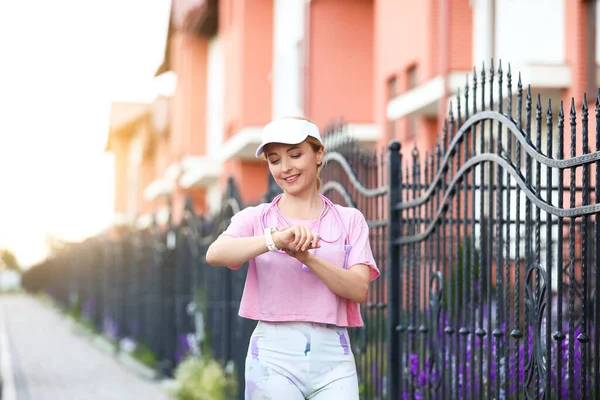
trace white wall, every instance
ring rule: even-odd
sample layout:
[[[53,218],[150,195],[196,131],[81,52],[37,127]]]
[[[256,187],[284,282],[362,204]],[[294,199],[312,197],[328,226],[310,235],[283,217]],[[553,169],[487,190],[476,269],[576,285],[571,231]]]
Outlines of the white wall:
[[[496,60],[501,59],[505,65],[510,62],[512,66],[527,65],[559,65],[565,63],[565,0],[472,0],[473,14],[473,62],[479,69],[483,61],[488,65],[492,57]],[[495,29],[490,28],[495,25]]]
[[[213,157],[219,153],[223,143],[224,125],[224,76],[225,72],[224,65],[224,56],[221,39],[217,35],[209,41],[208,47],[207,68],[207,98],[206,121],[206,141],[207,157]],[[217,182],[207,188],[207,204],[209,212],[211,212],[219,209],[221,202],[220,190],[219,183]]]
[[[224,96],[224,62],[222,45],[219,37],[217,36],[210,40],[208,46],[207,69],[207,96],[206,125],[207,155],[213,155],[218,153],[223,141],[223,131],[224,127],[223,120]]]
[[[294,115],[303,115],[302,98],[302,77],[301,68],[303,60],[302,42],[304,37],[305,14],[306,0],[274,0],[274,50],[272,76],[273,104],[272,106],[273,118]]]
[[[481,68],[482,62],[488,64],[493,56],[493,36],[494,0],[472,0],[473,23],[473,33],[472,37],[473,45],[473,63],[478,69]]]
[[[559,65],[565,63],[565,0],[495,0],[496,6],[495,57],[515,65],[526,64],[542,64]]]

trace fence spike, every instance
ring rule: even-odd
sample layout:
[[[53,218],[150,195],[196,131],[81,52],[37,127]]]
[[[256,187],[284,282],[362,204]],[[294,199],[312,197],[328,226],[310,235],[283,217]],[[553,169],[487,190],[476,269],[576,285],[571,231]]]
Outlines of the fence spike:
[[[558,122],[558,135],[559,139],[558,154],[558,158],[562,160],[563,158],[564,160],[564,120],[565,116],[564,111],[563,100],[561,100],[560,103],[559,107]]]
[[[516,121],[519,128],[521,128],[522,124],[522,99],[523,101],[522,86],[521,75],[519,71],[518,75],[517,90],[517,121]]]
[[[541,153],[542,152],[541,145],[541,121],[542,113],[541,96],[538,92],[537,96],[536,109],[536,147],[537,151]]]
[[[481,87],[481,111],[482,111],[486,110],[485,101],[485,90],[486,78],[485,65],[486,64],[482,63],[481,78],[481,83],[480,81]]]
[[[431,146],[429,154],[430,172],[433,176],[433,174],[435,171],[434,167],[435,165],[435,150],[433,146]]]
[[[466,73],[466,77],[464,89],[465,109],[465,121],[469,119],[469,77]]]
[[[192,197],[188,194],[186,197],[185,201],[184,210],[188,212],[189,213],[191,217],[195,216],[195,211]]]
[[[418,158],[419,154],[419,150],[416,145],[413,145],[412,155],[413,157],[413,161],[414,161]]]
[[[419,171],[420,162],[419,164],[419,153],[418,149],[415,144],[411,153],[412,157],[412,178],[413,188],[417,188],[416,187],[418,181]],[[415,199],[416,198],[416,194],[414,194]]]
[[[460,87],[457,87],[456,99],[457,105],[457,130],[462,125],[461,106]]]
[[[571,130],[571,134],[570,136],[571,140],[570,147],[570,152],[571,157],[575,157],[576,155],[576,124],[577,126],[576,117],[576,111],[574,99],[572,96],[570,107],[571,105],[570,114],[570,122],[569,120]],[[574,185],[574,182],[572,182],[572,185]]]
[[[507,105],[508,109],[507,111],[508,115],[512,121],[513,110],[512,109],[512,79],[511,66],[509,62],[508,64],[507,79]]]
[[[527,133],[530,133],[530,120],[531,118],[532,102],[531,87],[528,83],[527,87],[526,100],[526,116],[527,122],[526,120],[527,128]],[[530,135],[527,135],[527,139],[528,143],[531,143],[531,139]]]
[[[477,74],[475,68],[473,68],[473,76],[472,97],[472,115],[475,115],[477,112]]]
[[[447,119],[444,119],[443,121],[442,132],[442,150],[444,155],[446,154],[447,148],[448,130],[447,123]]]
[[[498,76],[498,110],[502,115],[503,111],[503,72],[501,62],[499,59]],[[501,135],[500,131],[498,134]]]
[[[582,124],[582,146],[583,154],[589,153],[588,142],[589,138],[588,137],[588,113],[587,96],[584,92],[583,100],[581,120]],[[584,167],[584,173],[587,172],[587,167]],[[585,182],[584,178],[584,184],[588,183],[590,182]]]
[[[449,134],[450,142],[454,135],[454,125],[455,119],[454,121],[453,104],[451,100],[449,103]]]
[[[489,72],[489,110],[493,110],[494,108],[494,82],[495,74],[493,58],[491,60]]]
[[[552,150],[553,132],[552,133],[553,117],[551,102],[550,97],[548,100],[548,105],[546,113],[547,136],[547,157],[553,158],[552,153],[551,155]],[[552,200],[548,197],[547,201],[549,202]],[[548,174],[547,179],[551,178]]]

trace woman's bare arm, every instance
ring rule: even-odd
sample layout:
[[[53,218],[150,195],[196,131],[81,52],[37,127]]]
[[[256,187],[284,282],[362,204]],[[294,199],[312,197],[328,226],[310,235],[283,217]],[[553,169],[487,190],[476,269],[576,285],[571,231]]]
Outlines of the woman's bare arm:
[[[264,235],[249,237],[235,238],[229,235],[221,235],[214,243],[210,245],[206,255],[206,260],[209,265],[214,266],[220,266],[233,267],[238,266],[268,251]],[[292,230],[287,227],[280,231],[273,233],[273,241],[276,246],[281,249],[286,248],[291,245],[295,237]],[[319,247],[318,240],[314,239],[312,243],[305,244],[305,248],[310,249]]]
[[[344,269],[330,262],[308,252],[299,252],[295,254],[297,259],[307,266],[335,293],[339,296],[357,303],[363,303],[367,301],[370,281],[370,273],[369,266],[362,264],[355,265],[348,269]]]
[[[221,266],[230,267],[238,266],[268,251],[265,240],[264,235],[258,236],[237,238],[227,235],[221,235],[218,239],[209,246],[206,255],[206,262],[213,267]]]

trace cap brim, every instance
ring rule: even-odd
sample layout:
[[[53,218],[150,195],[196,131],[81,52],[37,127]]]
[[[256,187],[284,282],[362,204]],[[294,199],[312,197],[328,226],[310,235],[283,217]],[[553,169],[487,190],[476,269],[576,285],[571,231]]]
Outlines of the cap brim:
[[[264,147],[269,144],[274,143],[289,144],[287,145],[303,143],[302,142],[310,135],[306,134],[303,134],[303,135],[293,139],[294,140],[289,140],[287,141],[279,139],[277,140],[269,140],[262,143],[261,143],[257,149],[255,154],[257,158],[261,158],[260,157],[264,151]]]

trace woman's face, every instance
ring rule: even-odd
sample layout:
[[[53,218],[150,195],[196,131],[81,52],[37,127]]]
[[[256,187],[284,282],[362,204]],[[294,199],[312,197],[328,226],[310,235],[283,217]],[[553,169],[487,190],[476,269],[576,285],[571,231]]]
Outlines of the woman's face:
[[[286,193],[297,195],[311,189],[316,185],[317,169],[323,158],[323,151],[322,147],[317,153],[313,148],[309,142],[305,141],[299,144],[293,145],[275,143],[271,143],[264,148],[270,171],[276,182],[282,189]]]

